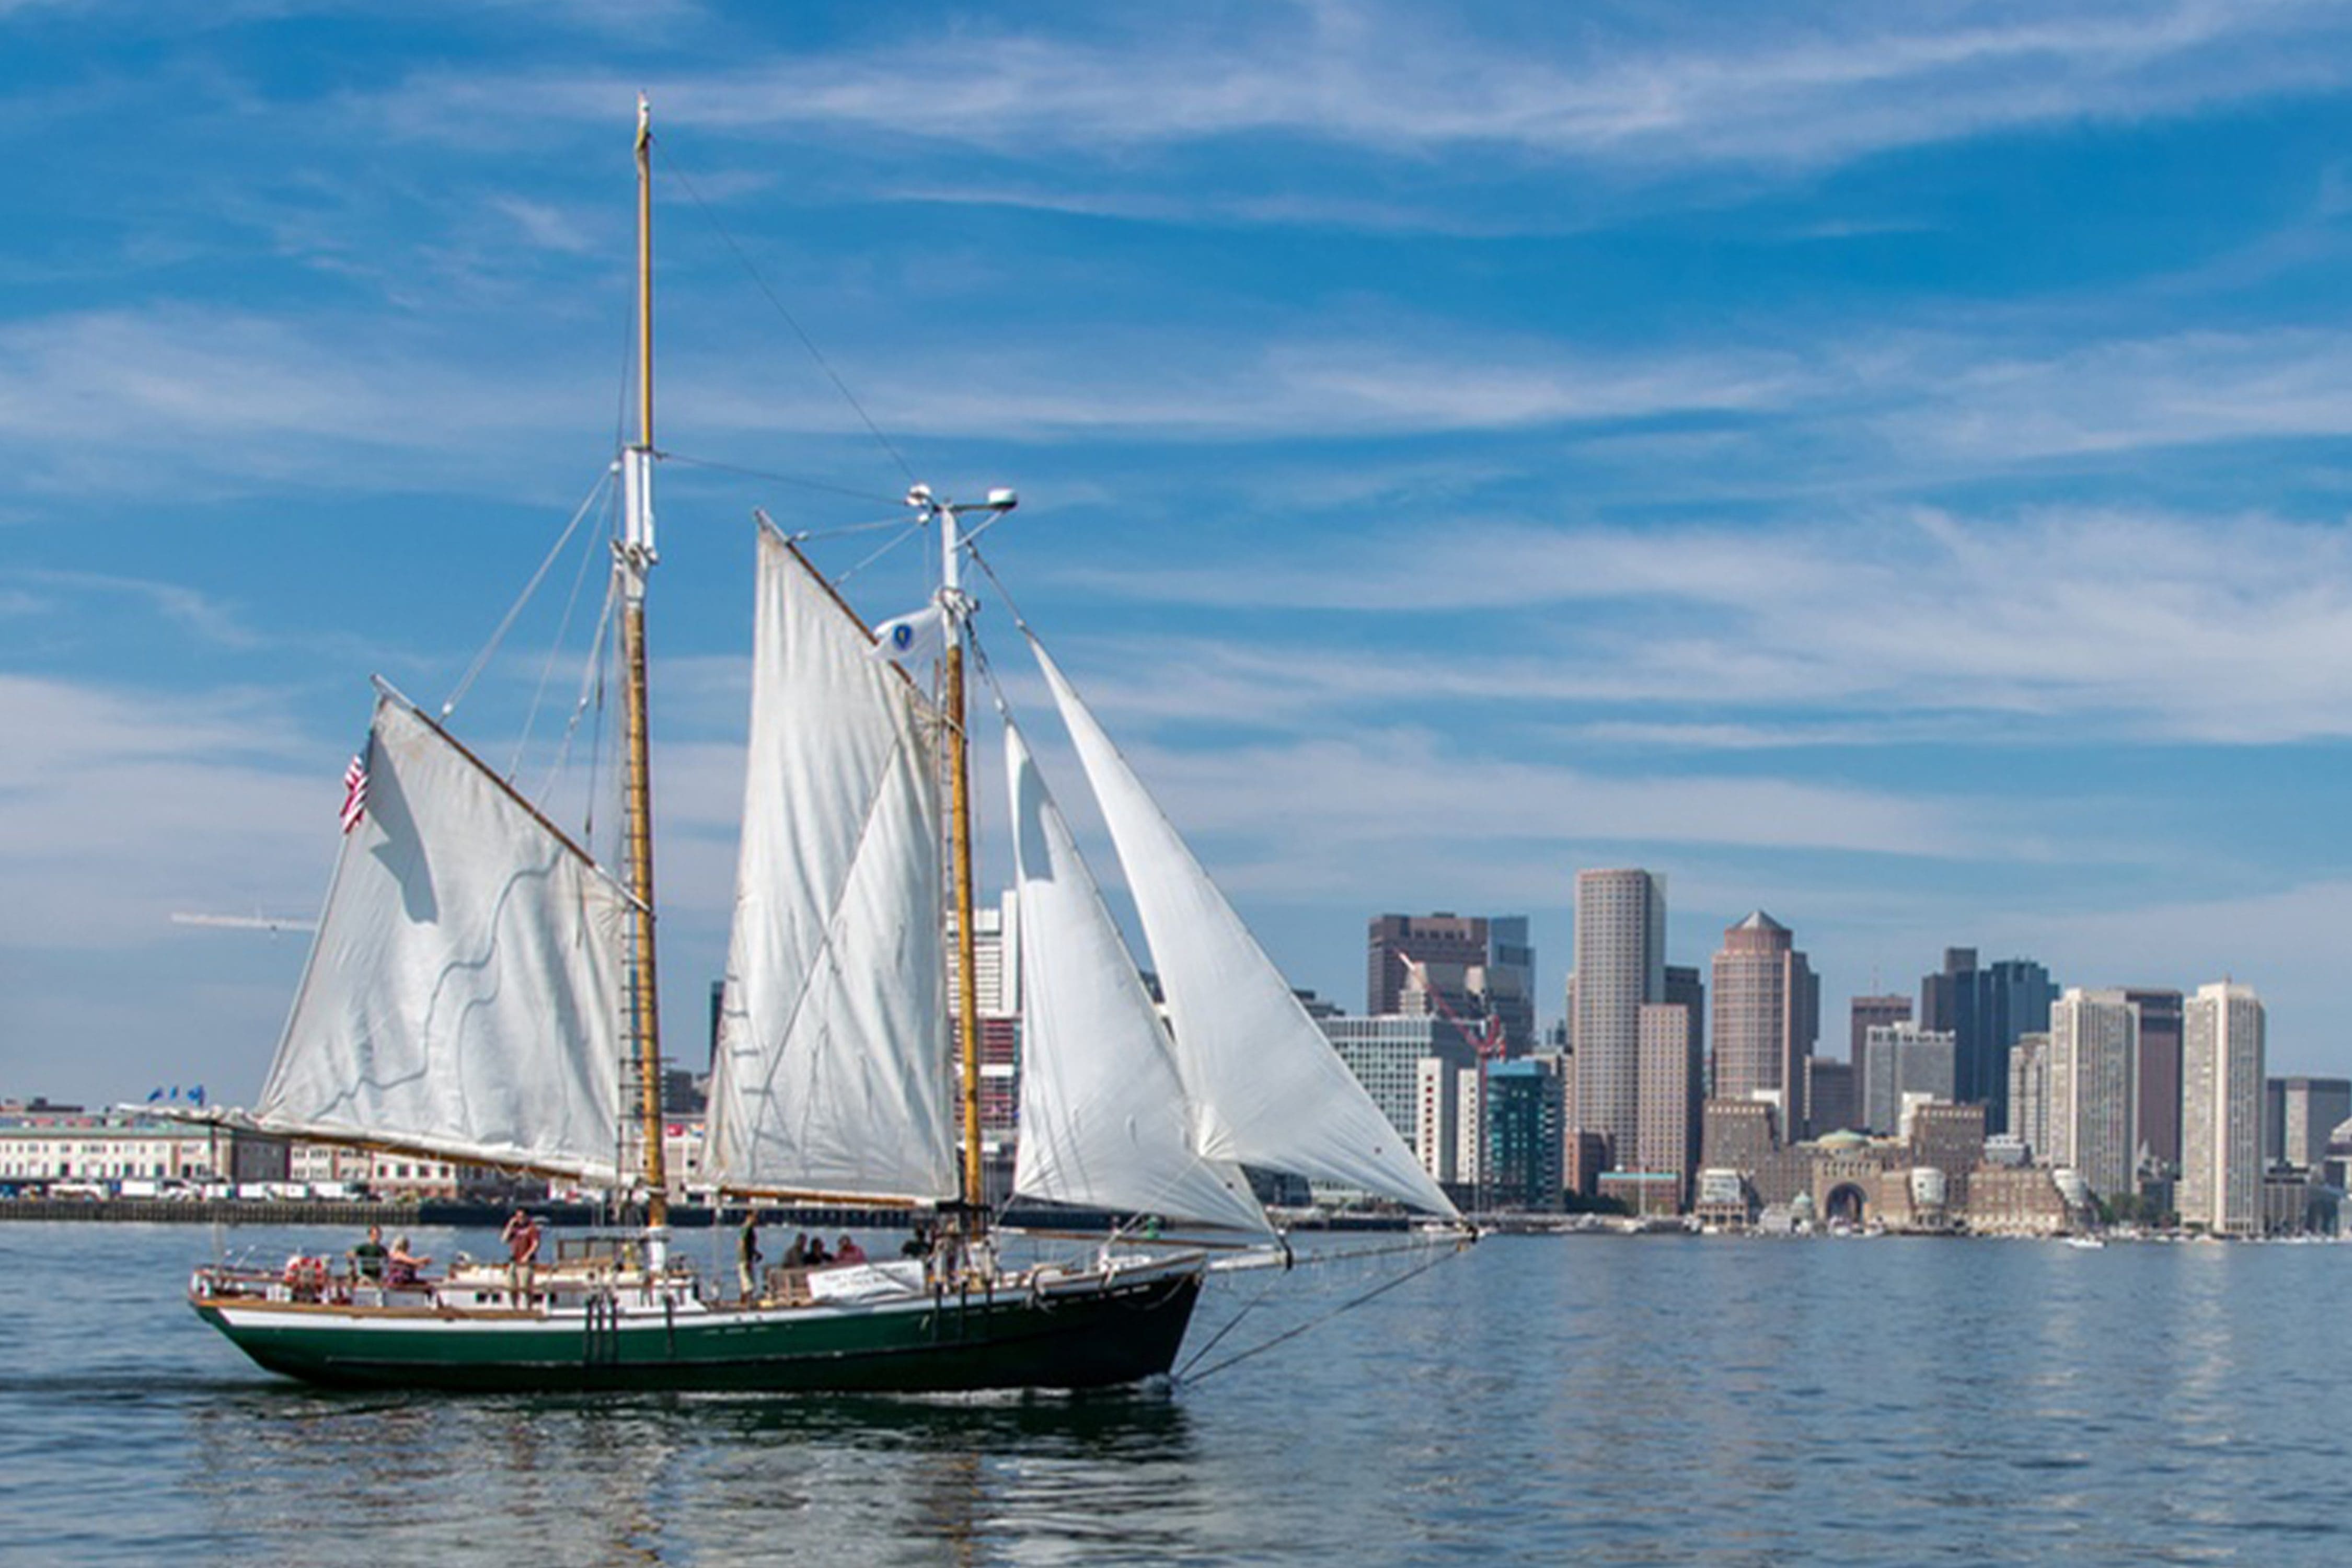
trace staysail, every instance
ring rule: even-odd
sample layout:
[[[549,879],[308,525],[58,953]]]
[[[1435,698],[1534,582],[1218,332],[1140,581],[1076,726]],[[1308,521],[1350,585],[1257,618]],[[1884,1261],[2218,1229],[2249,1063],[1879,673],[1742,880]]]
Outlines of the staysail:
[[[1017,730],[1008,722],[1004,731],[1023,964],[1023,1051],[1019,1142],[1013,1191],[1022,1196],[1255,1231],[1270,1228],[1238,1167],[1194,1152],[1183,1089],[1165,1030],[1066,826]]]
[[[458,1158],[614,1180],[621,1040],[623,894],[607,877],[450,737],[402,700],[385,692],[377,702],[364,763],[365,804],[342,841],[324,913],[255,1118],[269,1130],[434,1151]]]
[[[872,656],[873,638],[786,541],[765,525],[760,531],[751,717],[735,917],[711,1088],[709,1174],[735,1190],[814,1192],[925,1201],[954,1193],[957,1184],[941,1000],[940,807],[936,749],[923,697],[895,665]]]
[[[1069,731],[1120,859],[1171,1013],[1175,1058],[1194,1111],[1194,1147],[1207,1159],[1281,1170],[1359,1189],[1445,1216],[1456,1212],[1353,1076],[1046,652],[1032,638],[1032,646]]]

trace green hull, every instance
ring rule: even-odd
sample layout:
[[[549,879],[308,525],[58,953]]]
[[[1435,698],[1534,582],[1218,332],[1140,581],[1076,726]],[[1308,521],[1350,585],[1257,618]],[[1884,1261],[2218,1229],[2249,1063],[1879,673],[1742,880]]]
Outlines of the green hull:
[[[1170,1372],[1201,1289],[1201,1272],[1188,1268],[1045,1296],[1013,1290],[845,1309],[719,1309],[629,1314],[617,1323],[571,1316],[357,1313],[329,1308],[289,1309],[199,1297],[194,1310],[267,1370],[319,1384],[480,1391],[791,1391],[952,1392],[1023,1388],[1076,1389],[1121,1385]]]

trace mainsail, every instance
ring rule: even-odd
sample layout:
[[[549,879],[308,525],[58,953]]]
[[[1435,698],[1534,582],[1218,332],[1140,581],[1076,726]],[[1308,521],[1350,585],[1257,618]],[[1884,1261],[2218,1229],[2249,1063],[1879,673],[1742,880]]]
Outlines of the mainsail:
[[[315,942],[255,1118],[275,1131],[400,1146],[609,1181],[615,1178],[625,895],[579,851],[453,740],[404,700],[384,693],[376,705],[367,753],[365,808],[344,838]]]
[[[1454,1217],[1457,1212],[1355,1079],[1044,648],[1031,642],[1074,742],[1120,859],[1171,1013],[1175,1057],[1194,1115],[1193,1146],[1207,1159],[1286,1171],[1381,1195],[1434,1214]]]
[[[871,657],[872,638],[787,542],[764,525],[760,532],[751,717],[736,909],[710,1100],[709,1175],[727,1188],[929,1200],[954,1193],[957,1185],[943,1020],[940,784],[932,725],[921,695],[894,664]]]
[[[1238,1167],[1195,1153],[1183,1090],[1165,1029],[1069,833],[1017,730],[1008,721],[1005,735],[1023,973],[1023,1052],[1019,1142],[1013,1186],[1018,1195],[1255,1231],[1270,1228]]]

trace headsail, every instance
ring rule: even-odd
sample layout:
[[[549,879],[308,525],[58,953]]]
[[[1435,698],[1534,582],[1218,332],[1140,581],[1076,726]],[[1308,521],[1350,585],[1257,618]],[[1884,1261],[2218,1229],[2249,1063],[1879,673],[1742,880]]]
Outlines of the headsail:
[[[1195,1154],[1182,1087],[1165,1030],[1074,842],[1017,730],[1007,722],[1005,741],[1023,960],[1023,1060],[1019,1145],[1013,1188],[1019,1195],[1256,1231],[1269,1228],[1238,1167]]]
[[[581,853],[452,739],[403,700],[385,693],[377,702],[365,765],[365,808],[344,838],[317,937],[256,1115],[264,1127],[369,1141],[611,1181],[615,1172],[625,895]]]
[[[1286,1171],[1365,1191],[1446,1216],[1455,1209],[1352,1075],[1049,656],[1031,640],[1101,808],[1125,872],[1173,1019],[1175,1058],[1195,1111],[1195,1146],[1207,1158]]]
[[[735,919],[711,1094],[709,1173],[720,1184],[743,1190],[814,1191],[898,1199],[933,1199],[956,1191],[942,1007],[940,784],[935,744],[922,697],[895,665],[867,657],[873,639],[786,541],[765,526],[760,531],[751,719]]]

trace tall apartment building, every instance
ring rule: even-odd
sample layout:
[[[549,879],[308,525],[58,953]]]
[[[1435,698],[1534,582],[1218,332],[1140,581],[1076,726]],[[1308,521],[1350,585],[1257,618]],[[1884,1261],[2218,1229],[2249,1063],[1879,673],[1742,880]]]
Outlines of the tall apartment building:
[[[2297,1169],[2316,1170],[2324,1163],[2332,1130],[2352,1116],[2352,1079],[2294,1076],[2267,1080],[2275,1088],[2278,1110],[2276,1160]]]
[[[1438,1058],[1453,1069],[1475,1066],[1475,1045],[1453,1023],[1438,1016],[1335,1016],[1317,1020],[1345,1064],[1402,1137],[1412,1142],[1417,1158],[1422,1156],[1417,1141],[1421,1125],[1420,1064],[1424,1058]]]
[[[2049,1102],[2050,1068],[2050,1035],[2045,1031],[2030,1031],[2021,1036],[2011,1053],[2009,1119],[2005,1131],[2023,1142],[2033,1163],[2046,1164],[2050,1134]]]
[[[1603,1138],[1610,1165],[1628,1169],[1639,1148],[1641,1012],[1644,1005],[1664,1001],[1665,902],[1664,878],[1638,868],[1580,870],[1577,879],[1574,978],[1570,993],[1576,1126]]]
[[[1706,1093],[1707,1080],[1705,984],[1698,966],[1668,964],[1664,969],[1664,1002],[1685,1008],[1690,1028],[1690,1050],[1698,1066],[1702,1099]]]
[[[2137,1012],[2121,990],[2068,988],[2050,1011],[2048,1089],[2049,1160],[2053,1166],[2074,1170],[2096,1195],[2109,1200],[2136,1191]]]
[[[1713,962],[1712,1093],[1722,1100],[1766,1100],[1776,1105],[1784,1135],[1794,1141],[1808,1124],[1804,1100],[1805,1064],[1818,1034],[1819,986],[1803,953],[1794,949],[1791,931],[1759,909],[1727,929]]]
[[[2181,1174],[2175,1198],[2182,1224],[2219,1235],[2260,1236],[2263,1226],[2262,1121],[2265,1061],[2265,1014],[2252,988],[2226,982],[2200,986],[2184,1005]]]
[[[1688,1009],[1678,1003],[1645,1004],[1640,1014],[1640,1075],[1637,1148],[1634,1160],[1619,1162],[1622,1168],[1673,1175],[1676,1180],[1676,1211],[1687,1206],[1699,1144],[1701,1107],[1699,1058],[1693,1047]]]
[[[1897,1132],[1906,1095],[1924,1095],[1937,1101],[1953,1101],[1955,1044],[1949,1032],[1927,1029],[1908,1022],[1871,1027],[1865,1038],[1861,1079],[1865,1099],[1861,1110],[1865,1131],[1887,1136]]]
[[[2180,1158],[2183,994],[2176,989],[2126,988],[2125,998],[2138,1009],[2140,1047],[2137,1064],[2138,1088],[2138,1144],[2168,1169],[2177,1169]]]

